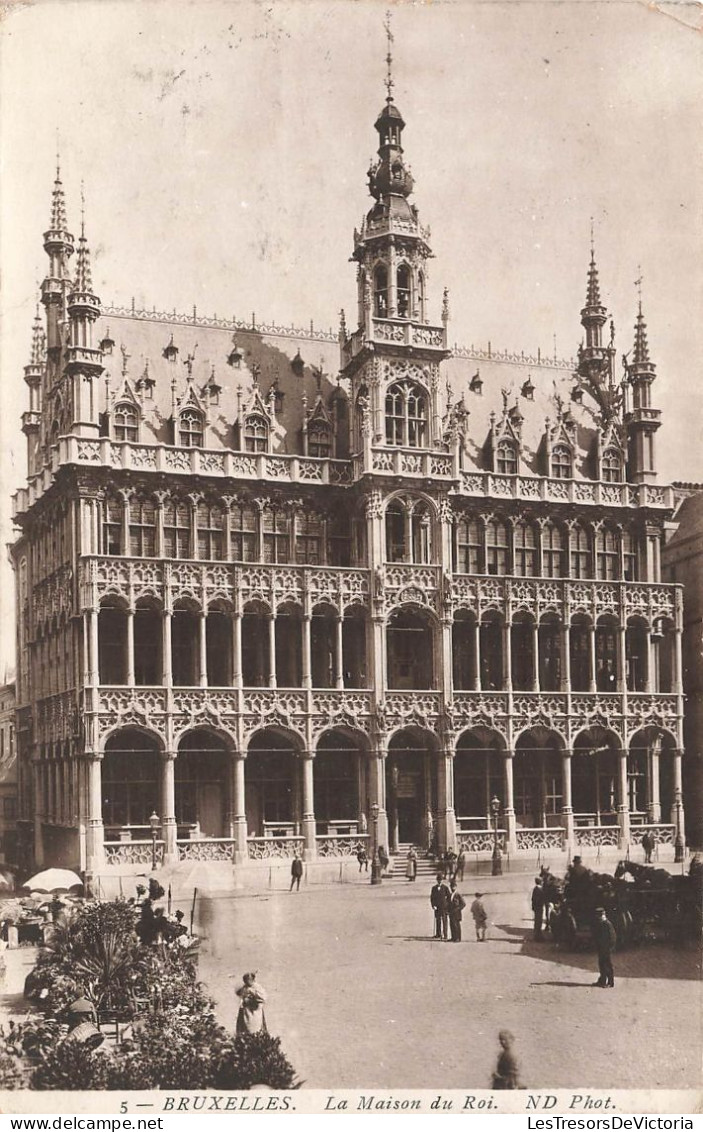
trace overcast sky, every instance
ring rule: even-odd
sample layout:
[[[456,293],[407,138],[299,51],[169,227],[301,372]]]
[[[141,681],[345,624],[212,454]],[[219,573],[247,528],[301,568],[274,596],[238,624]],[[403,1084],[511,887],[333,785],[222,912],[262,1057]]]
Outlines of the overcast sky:
[[[384,3],[161,1],[47,0],[13,9],[1,25],[1,122],[2,390],[3,502],[25,476],[25,441],[19,429],[37,283],[46,271],[41,235],[48,225],[58,129],[70,230],[79,231],[81,179],[85,182],[87,234],[93,251],[94,285],[102,299],[214,314],[336,327],[341,306],[355,319],[352,231],[370,205],[365,175],[377,139],[372,125],[384,99]],[[703,259],[701,252],[703,185],[703,38],[694,28],[701,5],[581,0],[435,3],[393,3],[395,99],[407,122],[404,138],[422,221],[432,227],[431,309],[439,317],[442,287],[450,287],[452,341],[535,352],[572,356],[580,339],[579,311],[585,296],[590,217],[594,217],[603,299],[614,315],[619,353],[631,349],[640,265],[651,349],[659,373],[652,400],[665,411],[659,438],[661,479],[703,480],[699,385],[703,377]]]

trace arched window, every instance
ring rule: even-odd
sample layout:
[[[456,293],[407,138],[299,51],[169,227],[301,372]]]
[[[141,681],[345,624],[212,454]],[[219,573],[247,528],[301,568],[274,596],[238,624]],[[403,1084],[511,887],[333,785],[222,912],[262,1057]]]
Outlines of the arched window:
[[[380,264],[375,268],[373,277],[374,281],[374,312],[377,317],[386,318],[388,313],[388,275],[386,265]]]
[[[268,451],[269,429],[268,421],[264,417],[259,414],[251,414],[246,418],[244,430],[244,445],[245,451],[253,453]]]
[[[399,381],[390,386],[386,395],[386,442],[392,445],[412,447],[422,447],[426,443],[427,409],[427,398],[421,387],[411,381]]]
[[[504,440],[497,444],[495,466],[495,471],[499,474],[507,474],[512,475],[517,473],[517,453],[515,445],[512,441]]]
[[[507,524],[499,520],[491,519],[486,523],[486,572],[490,575],[509,575],[509,537]]]
[[[523,521],[518,521],[514,528],[514,572],[517,576],[526,577],[537,577],[537,541],[534,525]]]
[[[275,507],[267,507],[263,513],[263,529],[264,561],[268,563],[288,563],[290,559],[290,543],[289,518],[287,512]]]
[[[179,445],[188,448],[203,448],[204,427],[203,416],[198,410],[189,408],[181,412],[179,416]]]
[[[232,506],[230,513],[230,540],[231,556],[233,561],[247,562],[256,561],[258,556],[257,509],[250,505],[237,503]]]
[[[602,480],[605,482],[616,483],[622,481],[622,461],[619,453],[614,448],[609,448],[603,453],[602,462]]]
[[[164,504],[164,515],[163,519],[164,535],[164,553],[167,558],[175,558],[186,559],[191,557],[191,512],[190,505],[186,503],[172,500],[167,500]]]
[[[137,407],[127,402],[121,402],[116,405],[114,411],[114,436],[117,441],[131,441],[136,442],[138,439],[138,429],[139,419]]]
[[[198,558],[212,560],[221,560],[224,556],[224,512],[221,506],[217,505],[212,506],[204,501],[200,501],[197,506]]]
[[[137,557],[153,557],[156,552],[155,547],[156,525],[156,507],[153,500],[140,498],[132,494],[129,500],[129,535],[130,555]]]
[[[588,531],[581,524],[575,523],[571,532],[571,576],[576,579],[593,578],[591,555],[590,537]]]
[[[397,314],[399,318],[409,318],[411,314],[411,275],[409,267],[404,263],[398,267],[396,275],[397,291],[396,290],[397,302]]]
[[[456,561],[455,568],[458,573],[470,573],[483,573],[482,535],[481,526],[477,520],[465,516],[458,519],[456,526]]]
[[[551,461],[551,474],[553,478],[560,478],[564,479],[572,477],[573,463],[571,450],[564,444],[556,444],[552,450]]]
[[[565,551],[565,535],[562,527],[550,521],[542,527],[542,559],[544,576],[554,578],[564,577],[566,572]]]
[[[386,558],[387,562],[426,563],[432,562],[432,520],[429,508],[422,500],[411,499],[391,500],[386,509]]]
[[[311,423],[308,427],[308,455],[312,457],[325,458],[329,458],[332,454],[332,436],[330,427],[324,421],[318,421]]]
[[[601,580],[617,580],[620,576],[620,564],[619,541],[617,532],[611,526],[602,526],[596,535],[596,557],[597,577]]]

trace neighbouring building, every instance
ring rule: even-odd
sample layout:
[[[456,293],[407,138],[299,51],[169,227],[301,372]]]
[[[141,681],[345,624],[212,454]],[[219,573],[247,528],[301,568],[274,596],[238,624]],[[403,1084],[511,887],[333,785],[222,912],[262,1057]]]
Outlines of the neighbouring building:
[[[0,689],[0,864],[14,864],[16,860],[17,822],[17,762],[15,740],[15,684],[7,681]]]
[[[687,755],[684,765],[684,781],[688,838],[695,847],[703,847],[703,484],[684,484],[674,483],[676,509],[672,525],[674,529],[665,546],[662,554],[663,576],[669,582],[683,584],[683,688],[685,696],[683,734]]]
[[[74,864],[93,874],[151,861],[150,818],[158,825],[157,852],[164,861],[269,859],[302,851],[308,861],[350,854],[361,836],[396,850],[408,843],[490,851],[493,797],[498,798],[500,835],[507,851],[627,849],[649,827],[666,843],[683,834],[682,783],[681,588],[661,581],[662,532],[674,509],[673,490],[657,483],[655,441],[661,415],[641,302],[625,373],[617,372],[614,331],[603,302],[592,246],[582,309],[574,296],[574,332],[584,335],[575,361],[449,346],[449,296],[433,296],[429,283],[430,235],[419,216],[403,148],[404,121],[390,94],[377,117],[378,158],[368,175],[372,203],[353,239],[359,307],[332,333],[103,305],[92,289],[88,238],[71,236],[58,170],[44,246],[49,261],[25,376],[31,402],[21,421],[27,438],[28,480],[15,497],[18,733],[23,851],[28,861]],[[340,231],[340,272],[347,259],[346,235]]]

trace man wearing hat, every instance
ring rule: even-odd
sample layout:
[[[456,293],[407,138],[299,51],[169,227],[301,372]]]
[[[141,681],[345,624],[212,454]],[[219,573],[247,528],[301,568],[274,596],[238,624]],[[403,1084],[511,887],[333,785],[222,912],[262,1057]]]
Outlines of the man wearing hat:
[[[444,880],[443,872],[438,872],[436,878],[436,884],[431,888],[430,899],[434,914],[435,926],[434,938],[447,940],[448,919],[450,902],[450,891]]]
[[[608,919],[604,908],[600,907],[596,909],[596,922],[594,928],[594,935],[598,952],[599,978],[594,985],[603,988],[614,987],[614,975],[611,956],[616,944],[616,934],[613,926]]]
[[[466,907],[466,902],[458,890],[456,880],[452,879],[450,883],[449,920],[451,936],[451,940],[455,942],[461,942],[461,925],[463,909]]]
[[[475,926],[477,941],[481,942],[485,941],[486,935],[487,914],[484,906],[482,902],[482,893],[476,892],[474,900],[471,905],[470,910]]]

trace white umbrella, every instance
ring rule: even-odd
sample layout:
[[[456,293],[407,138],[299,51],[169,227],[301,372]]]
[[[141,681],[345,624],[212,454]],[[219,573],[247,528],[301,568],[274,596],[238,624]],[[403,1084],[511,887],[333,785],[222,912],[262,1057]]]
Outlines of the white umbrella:
[[[22,887],[27,888],[34,892],[43,892],[50,893],[62,890],[69,890],[76,887],[82,887],[83,883],[80,877],[71,870],[56,868],[52,868],[43,871],[30,878]]]

